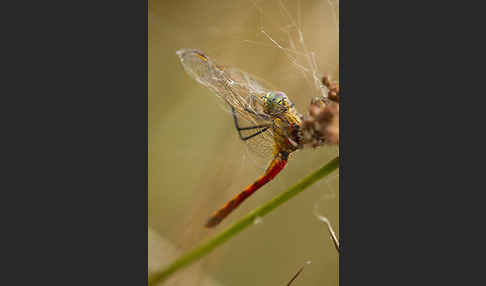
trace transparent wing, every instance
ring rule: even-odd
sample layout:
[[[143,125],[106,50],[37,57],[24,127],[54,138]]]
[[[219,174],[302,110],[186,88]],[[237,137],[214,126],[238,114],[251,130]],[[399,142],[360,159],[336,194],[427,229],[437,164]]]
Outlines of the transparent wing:
[[[176,52],[180,59],[183,67],[186,72],[199,83],[207,87],[211,90],[228,105],[233,107],[239,116],[258,125],[271,120],[263,111],[263,105],[262,96],[266,94],[269,90],[264,87],[252,76],[245,72],[232,68],[226,68],[215,63],[208,57],[198,50],[192,49],[183,49]]]
[[[176,52],[185,71],[198,82],[211,90],[229,107],[233,107],[239,119],[245,119],[239,123],[242,127],[254,125],[271,124],[273,119],[264,113],[262,96],[271,90],[266,88],[260,79],[236,68],[229,68],[218,65],[200,51],[193,49],[183,49]],[[271,129],[247,140],[248,146],[251,151],[263,157],[268,157],[273,151],[273,137]],[[254,132],[258,132],[260,129],[249,130],[243,131],[243,136],[249,135]]]

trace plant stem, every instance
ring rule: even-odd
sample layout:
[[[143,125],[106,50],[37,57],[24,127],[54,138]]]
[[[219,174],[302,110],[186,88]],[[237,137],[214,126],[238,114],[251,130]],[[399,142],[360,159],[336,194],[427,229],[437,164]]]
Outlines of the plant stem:
[[[149,285],[154,285],[157,283],[165,280],[178,270],[196,261],[206,254],[210,252],[215,248],[240,232],[247,227],[253,224],[254,220],[258,217],[262,217],[292,198],[320,179],[326,176],[339,167],[339,157],[336,157],[318,170],[304,178],[298,183],[289,189],[258,208],[252,211],[246,216],[235,223],[218,235],[190,252],[186,253],[163,269],[149,276]]]

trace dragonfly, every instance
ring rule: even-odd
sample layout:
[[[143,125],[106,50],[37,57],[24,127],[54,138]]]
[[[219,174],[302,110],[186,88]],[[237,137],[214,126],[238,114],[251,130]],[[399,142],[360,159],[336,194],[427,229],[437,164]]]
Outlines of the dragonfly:
[[[283,170],[287,163],[289,155],[302,147],[302,137],[300,129],[304,117],[296,109],[294,105],[284,92],[268,88],[255,77],[238,69],[219,65],[202,52],[195,49],[181,49],[176,52],[186,73],[202,85],[208,88],[230,108],[235,126],[241,140],[248,142],[259,138],[260,142],[270,143],[273,147],[271,153],[272,159],[263,175],[229,201],[212,215],[205,225],[208,228],[216,226],[244,201],[260,188],[273,179]],[[251,125],[242,127],[238,118],[242,118],[251,123]],[[262,146],[265,144],[257,144],[257,148]]]

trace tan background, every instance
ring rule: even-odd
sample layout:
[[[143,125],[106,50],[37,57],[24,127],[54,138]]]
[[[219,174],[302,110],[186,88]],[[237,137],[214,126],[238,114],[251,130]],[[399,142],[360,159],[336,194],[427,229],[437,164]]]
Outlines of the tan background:
[[[196,48],[202,50],[217,63],[237,67],[264,79],[288,94],[301,113],[305,113],[311,98],[318,95],[315,89],[289,61],[287,55],[272,44],[260,31],[260,27],[283,46],[287,47],[291,45],[284,30],[291,19],[281,10],[279,1],[208,1],[171,1],[149,0],[149,201],[149,272],[157,269],[170,262],[182,252],[192,249],[256,207],[270,199],[337,155],[338,147],[324,147],[296,152],[292,155],[287,166],[277,178],[252,196],[219,226],[211,230],[204,229],[203,225],[211,213],[262,174],[267,162],[250,152],[238,138],[230,115],[222,111],[216,97],[185,74],[175,53],[179,48]],[[330,240],[325,225],[316,218],[312,211],[317,203],[323,215],[327,216],[339,235],[338,204],[339,190],[337,173],[333,173],[329,178],[319,182],[264,218],[262,222],[244,231],[195,264],[174,275],[167,285],[285,285],[298,269],[307,261],[312,261],[293,285],[338,285],[338,256]],[[309,49],[315,52],[319,71],[338,79],[338,32],[333,12],[339,13],[336,2],[302,0],[299,7],[298,1],[282,1],[296,21],[301,18],[300,26]],[[298,62],[309,67],[304,58],[298,57]],[[294,35],[290,38],[297,42],[298,38]]]

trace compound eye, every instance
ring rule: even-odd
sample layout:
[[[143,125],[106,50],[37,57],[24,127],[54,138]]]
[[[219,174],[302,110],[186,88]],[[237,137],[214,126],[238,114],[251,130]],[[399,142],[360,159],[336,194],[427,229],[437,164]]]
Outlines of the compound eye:
[[[287,100],[287,96],[285,95],[286,94],[280,91],[277,91],[275,92],[274,93],[275,102],[281,105],[284,105],[286,100]]]
[[[266,113],[272,115],[276,115],[285,112],[289,103],[289,102],[285,93],[278,91],[274,91],[267,93],[267,94],[264,99],[265,100],[264,107]]]

